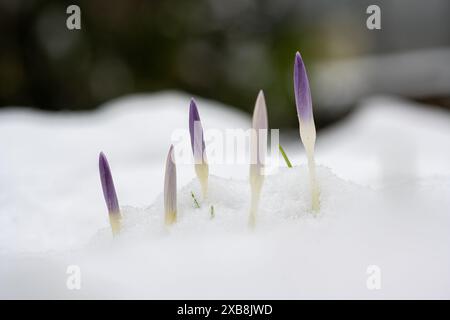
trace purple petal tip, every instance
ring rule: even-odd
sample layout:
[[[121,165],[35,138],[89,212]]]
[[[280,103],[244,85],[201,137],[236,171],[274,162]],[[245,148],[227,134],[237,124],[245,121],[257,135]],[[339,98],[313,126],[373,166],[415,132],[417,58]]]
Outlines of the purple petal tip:
[[[305,66],[302,57],[298,51],[295,56],[294,71],[294,89],[296,105],[299,118],[303,121],[310,121],[312,117],[312,102],[309,83]]]
[[[199,115],[197,106],[195,100],[192,98],[190,102],[189,117],[190,130],[191,129],[195,128],[193,126],[195,121],[200,121],[200,117]]]
[[[99,170],[102,187],[105,200],[108,210],[110,214],[118,214],[120,211],[117,197],[112,176],[109,164],[106,157],[102,151],[99,156]]]
[[[169,149],[168,156],[169,154],[171,158],[170,158],[173,163],[174,161],[173,156],[173,152],[174,148],[173,144],[171,144]]]

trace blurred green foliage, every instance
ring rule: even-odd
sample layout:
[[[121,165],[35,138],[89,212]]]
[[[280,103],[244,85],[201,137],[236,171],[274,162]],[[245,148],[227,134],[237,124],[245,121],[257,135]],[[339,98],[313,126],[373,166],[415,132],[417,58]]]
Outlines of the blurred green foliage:
[[[249,0],[82,0],[78,1],[36,0],[1,0],[0,5],[0,106],[20,105],[52,110],[80,110],[93,109],[103,102],[125,94],[173,89],[186,91],[192,94],[217,100],[251,112],[259,89],[264,89],[269,109],[271,127],[293,127],[298,126],[293,97],[292,70],[295,51],[300,50],[308,68],[310,79],[314,77],[314,62],[322,59],[351,56],[369,50],[367,38],[379,37],[380,33],[368,33],[365,27],[365,8],[372,1],[351,2],[347,1]],[[81,9],[82,29],[78,31],[66,29],[66,7],[76,3]],[[316,124],[320,127],[332,120],[335,115],[328,115],[316,106]]]
[[[118,96],[135,92],[148,92],[166,89],[177,89],[224,102],[250,112],[259,89],[264,89],[270,109],[271,125],[295,125],[296,118],[291,87],[292,62],[295,51],[301,48],[303,56],[308,60],[312,54],[307,31],[297,19],[298,9],[294,0],[277,3],[270,1],[177,1],[173,0],[155,1],[132,0],[122,1],[24,1],[4,3],[1,11],[2,47],[0,58],[1,81],[0,92],[0,105],[27,105],[50,110],[80,110],[94,108],[105,101]],[[81,9],[82,30],[78,31],[66,29],[66,6],[77,3]]]

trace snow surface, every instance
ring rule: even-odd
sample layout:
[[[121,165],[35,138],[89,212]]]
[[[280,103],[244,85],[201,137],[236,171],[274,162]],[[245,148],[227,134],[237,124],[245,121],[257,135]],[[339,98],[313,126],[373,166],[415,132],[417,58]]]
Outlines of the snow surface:
[[[285,168],[265,179],[256,229],[250,232],[247,227],[249,190],[246,167],[211,165],[209,199],[203,203],[192,166],[178,165],[179,221],[171,229],[163,226],[162,190],[165,159],[173,129],[187,127],[189,96],[173,92],[159,94],[126,97],[109,103],[96,113],[58,115],[13,108],[0,112],[0,292],[0,298],[205,298],[268,298],[450,298],[450,145],[450,114],[392,98],[382,97],[370,99],[349,119],[319,135],[316,149],[321,197],[321,212],[315,217],[309,210],[308,174],[299,138],[283,145],[296,168]],[[101,149],[106,153],[111,165],[124,218],[124,229],[119,238],[112,239],[98,175],[98,153]],[[204,128],[249,128],[251,119],[246,115],[211,101],[197,99]],[[68,265],[81,266],[81,290],[67,290]],[[366,285],[369,265],[378,265],[381,271],[381,290],[369,290]],[[197,195],[201,208],[194,208],[190,191]],[[214,205],[215,216],[211,219],[210,204]]]

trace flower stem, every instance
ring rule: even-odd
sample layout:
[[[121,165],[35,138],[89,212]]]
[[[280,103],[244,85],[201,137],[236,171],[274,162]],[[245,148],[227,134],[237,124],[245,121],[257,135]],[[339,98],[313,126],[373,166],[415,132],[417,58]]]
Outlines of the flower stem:
[[[263,182],[263,177],[261,176],[257,176],[252,179],[251,180],[251,201],[249,219],[249,226],[252,230],[255,227],[256,223],[256,216],[258,209],[261,190]]]
[[[207,197],[208,189],[208,179],[209,173],[208,164],[204,162],[205,163],[195,164],[195,169],[199,182],[200,182],[203,199],[204,201]]]
[[[309,174],[311,193],[311,197],[312,211],[315,213],[319,211],[320,209],[320,192],[316,177],[315,162],[314,155],[312,154],[308,154],[308,164]]]

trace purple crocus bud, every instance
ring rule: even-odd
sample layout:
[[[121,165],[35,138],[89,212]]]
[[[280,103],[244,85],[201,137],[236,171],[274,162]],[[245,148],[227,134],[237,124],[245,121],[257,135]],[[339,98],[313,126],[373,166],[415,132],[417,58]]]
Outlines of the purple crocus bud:
[[[301,56],[299,52],[297,52],[295,57],[294,70],[294,88],[295,98],[298,116],[301,122],[306,122],[313,121],[312,102],[310,88],[306,70],[304,63]]]
[[[203,134],[203,130],[200,119],[197,106],[194,99],[191,99],[190,105],[189,116],[189,128],[191,141],[191,145],[194,158],[195,169],[197,177],[201,185],[202,193],[204,199],[207,195],[208,184],[209,170],[206,157],[205,148],[205,144]]]
[[[113,235],[117,235],[120,230],[120,221],[121,217],[119,205],[109,164],[106,157],[102,151],[99,156],[99,170],[102,187],[105,200],[109,214],[109,217]]]
[[[165,221],[166,225],[170,225],[176,222],[177,214],[177,192],[176,171],[176,167],[174,159],[174,148],[171,144],[166,161],[165,175],[164,188],[164,201],[165,217]]]
[[[191,143],[192,150],[194,157],[195,163],[200,163],[204,162],[205,158],[205,144],[203,134],[203,130],[197,106],[195,100],[192,98],[190,102],[189,117],[189,127]]]
[[[299,52],[297,52],[295,57],[294,70],[294,90],[297,110],[300,127],[300,135],[308,156],[309,158],[313,157],[316,137],[316,132],[313,115],[311,95],[310,90],[309,83],[304,63]]]
[[[308,165],[310,180],[310,187],[312,199],[311,203],[313,211],[318,211],[320,207],[320,202],[319,200],[320,192],[316,177],[315,170],[314,150],[316,138],[316,132],[313,115],[311,94],[305,66],[303,61],[299,52],[297,52],[295,57],[294,70],[294,91],[296,104],[300,127],[300,136],[305,149],[308,161]]]

